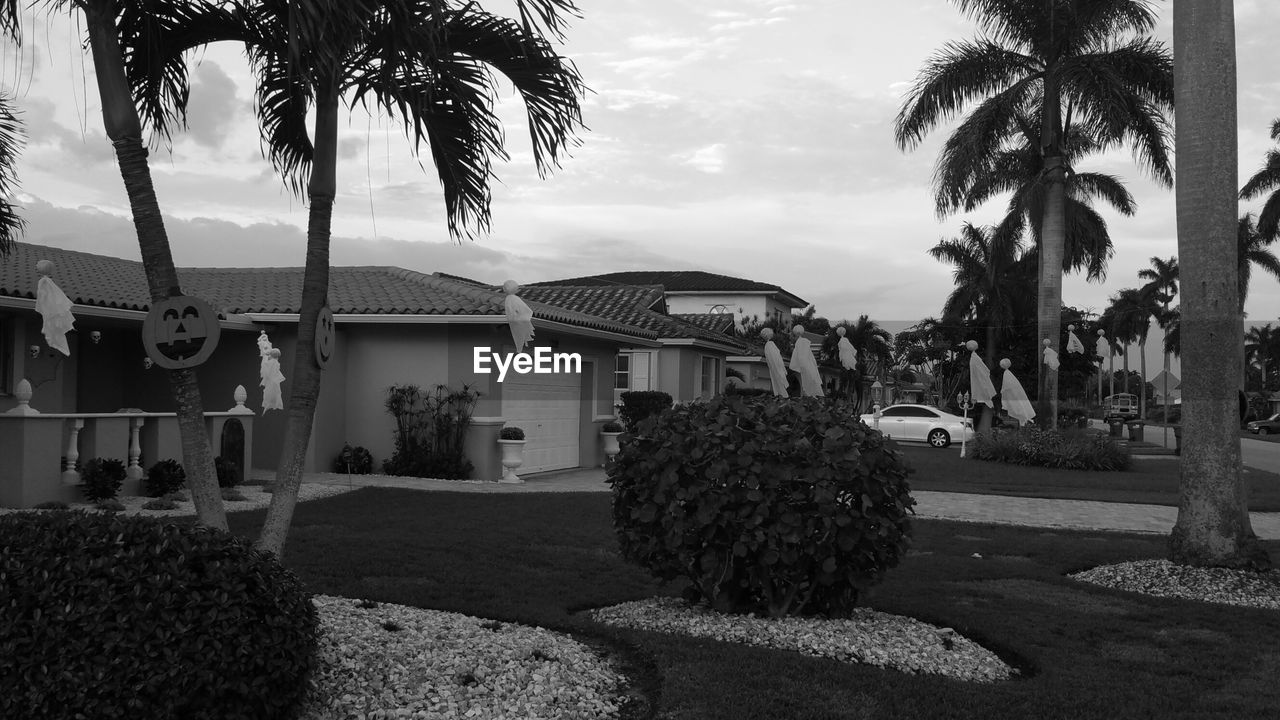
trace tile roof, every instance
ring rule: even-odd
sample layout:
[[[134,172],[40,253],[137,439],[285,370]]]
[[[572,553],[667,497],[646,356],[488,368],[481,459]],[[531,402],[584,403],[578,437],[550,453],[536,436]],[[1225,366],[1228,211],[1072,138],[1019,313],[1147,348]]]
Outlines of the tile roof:
[[[672,313],[670,316],[692,324],[706,330],[732,336],[735,323],[735,315],[728,313]]]
[[[769,292],[789,295],[797,300],[801,299],[776,285],[702,271],[625,271],[538,283],[534,285],[569,285],[576,286],[599,285],[661,285],[669,292]]]
[[[502,292],[460,281],[394,267],[373,266],[369,267],[332,267],[330,273],[329,304],[335,314],[418,314],[504,316]],[[145,311],[151,302],[141,262],[26,243],[16,243],[12,255],[0,260],[0,296],[34,299],[39,275],[34,270],[37,261],[47,259],[55,264],[53,278],[73,302],[83,305]],[[303,267],[285,268],[179,268],[177,272],[183,291],[203,298],[224,313],[297,313],[302,291]],[[536,318],[648,339],[656,338],[656,333],[573,310],[529,302]]]
[[[661,288],[631,286],[550,286],[539,284],[522,287],[520,293],[522,297],[551,305],[588,313],[655,332],[659,338],[676,339],[697,339],[731,346],[737,349],[746,349],[739,340],[721,333],[713,332],[670,315],[650,309],[654,302],[663,293]]]

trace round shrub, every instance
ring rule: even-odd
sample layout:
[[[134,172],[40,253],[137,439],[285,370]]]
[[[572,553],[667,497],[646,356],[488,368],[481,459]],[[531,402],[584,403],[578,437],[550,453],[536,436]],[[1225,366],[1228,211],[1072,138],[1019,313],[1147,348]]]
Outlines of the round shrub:
[[[369,474],[373,472],[373,457],[369,450],[361,446],[353,447],[349,444],[344,444],[343,449],[334,460],[333,469],[335,473]]]
[[[144,489],[147,496],[157,498],[176,492],[184,485],[186,477],[184,469],[180,463],[172,459],[167,459],[156,462],[149,469],[144,484]]]
[[[625,446],[608,472],[613,489],[613,518],[623,555],[667,582],[682,576],[690,582],[686,597],[724,612],[848,616],[860,594],[903,558],[910,541],[909,509],[913,506],[901,453],[886,446],[884,438],[861,423],[851,407],[816,398],[718,396],[709,401],[678,407],[646,423],[644,433]]]
[[[62,719],[188,718],[200,719],[289,717],[302,696],[317,648],[317,612],[296,577],[269,555],[225,531],[169,523],[153,518],[74,512],[0,515],[0,717]]]
[[[80,487],[85,497],[88,501],[96,503],[101,501],[115,498],[121,488],[126,477],[126,469],[124,463],[117,459],[93,458],[83,464],[81,471],[81,480]]]
[[[522,428],[515,426],[508,426],[501,429],[499,435],[499,439],[504,440],[525,440],[525,434]]]
[[[94,508],[98,510],[116,513],[122,512],[126,510],[125,504],[114,498],[99,501],[94,504]]]
[[[672,396],[665,391],[628,391],[621,393],[620,397],[622,404],[619,410],[619,414],[625,426],[633,432],[638,430],[640,423],[648,417],[658,415],[673,406]]]
[[[614,421],[608,421],[603,424],[601,431],[607,433],[621,433],[624,429],[621,423]]]
[[[147,501],[141,506],[143,510],[163,511],[176,509],[178,506],[174,501],[161,497]]]

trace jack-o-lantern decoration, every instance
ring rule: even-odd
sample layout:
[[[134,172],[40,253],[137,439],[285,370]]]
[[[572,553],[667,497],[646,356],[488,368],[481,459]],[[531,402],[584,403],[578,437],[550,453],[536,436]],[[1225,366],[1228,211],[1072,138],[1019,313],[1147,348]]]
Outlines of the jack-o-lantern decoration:
[[[333,314],[328,306],[323,306],[320,310],[315,327],[314,346],[317,365],[322,369],[326,367],[333,354],[336,340]]]
[[[143,344],[147,354],[157,365],[167,369],[179,369],[197,366],[206,361],[216,348],[220,335],[220,326],[217,312],[205,301],[193,296],[175,296],[153,304],[143,323]]]

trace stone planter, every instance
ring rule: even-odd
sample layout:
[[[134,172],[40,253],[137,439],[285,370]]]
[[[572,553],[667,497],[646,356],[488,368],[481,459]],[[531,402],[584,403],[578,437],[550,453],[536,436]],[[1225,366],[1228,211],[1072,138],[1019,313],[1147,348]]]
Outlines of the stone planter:
[[[499,439],[498,442],[502,451],[501,463],[505,470],[498,482],[507,483],[520,483],[525,482],[517,476],[514,470],[523,463],[523,450],[526,440],[509,440]]]
[[[607,462],[612,462],[620,450],[618,436],[622,433],[618,432],[602,432],[601,435],[603,439],[603,448],[607,458]]]

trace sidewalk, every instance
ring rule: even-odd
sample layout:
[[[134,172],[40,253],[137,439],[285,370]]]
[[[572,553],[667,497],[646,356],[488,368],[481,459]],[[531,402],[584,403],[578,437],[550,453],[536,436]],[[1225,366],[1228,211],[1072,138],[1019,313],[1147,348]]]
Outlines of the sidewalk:
[[[911,494],[917,500],[916,517],[1052,528],[1110,530],[1167,534],[1176,522],[1177,507],[1074,500],[1028,498],[958,493],[916,491]],[[605,471],[600,468],[580,468],[569,470],[529,475],[519,484],[473,481],[430,480],[374,475],[307,474],[303,482],[334,486],[407,488],[429,491],[489,493],[584,492],[611,492],[610,487],[605,481]],[[1261,540],[1280,540],[1280,513],[1251,513],[1252,527]]]

